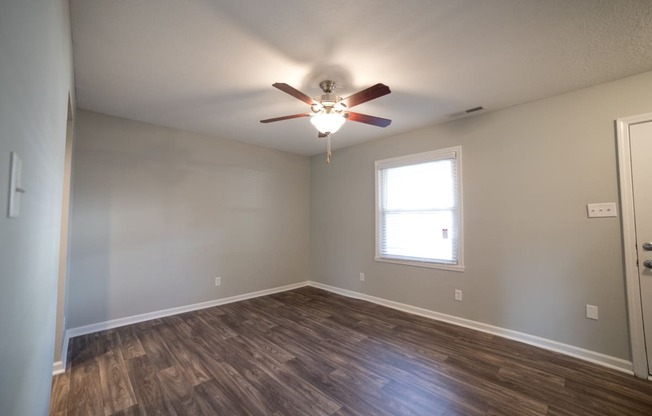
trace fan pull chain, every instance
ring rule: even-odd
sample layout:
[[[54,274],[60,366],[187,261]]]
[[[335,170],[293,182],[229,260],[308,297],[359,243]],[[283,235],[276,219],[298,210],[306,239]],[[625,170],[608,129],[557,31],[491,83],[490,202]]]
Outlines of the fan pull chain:
[[[331,140],[330,133],[327,137],[327,156],[326,160],[327,164],[330,164],[331,162]]]

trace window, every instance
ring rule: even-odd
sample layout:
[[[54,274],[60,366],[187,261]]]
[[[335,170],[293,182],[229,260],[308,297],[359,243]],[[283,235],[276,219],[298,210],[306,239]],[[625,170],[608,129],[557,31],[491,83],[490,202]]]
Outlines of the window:
[[[426,267],[460,271],[464,270],[463,259],[461,160],[461,146],[449,148],[375,162],[376,178],[376,260]]]

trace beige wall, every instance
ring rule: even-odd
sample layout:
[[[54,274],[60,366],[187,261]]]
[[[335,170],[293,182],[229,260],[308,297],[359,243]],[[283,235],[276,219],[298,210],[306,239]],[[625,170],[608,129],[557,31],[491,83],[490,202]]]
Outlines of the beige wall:
[[[620,218],[587,219],[586,203],[618,201],[618,187],[614,119],[652,111],[652,72],[634,77],[502,110],[335,151],[331,166],[325,164],[323,154],[311,159],[311,277],[315,281],[541,337],[625,359],[630,357],[628,338]],[[462,273],[374,262],[374,160],[436,149],[455,145],[463,145],[463,183],[466,271]],[[599,306],[599,321],[585,319],[586,303]],[[455,302],[453,296],[456,288],[464,291],[464,302]],[[366,282],[359,282],[358,272],[366,272]]]
[[[68,324],[69,328],[242,294],[308,280],[309,276],[309,158],[301,156],[79,110],[76,118],[71,240]],[[222,277],[222,286],[214,287],[215,276]]]
[[[0,2],[0,370],[0,414],[15,416],[47,415],[48,411],[54,345],[60,232],[68,95],[73,86],[69,14],[67,1],[37,0]],[[7,213],[9,162],[12,150],[22,158],[22,184],[27,192],[22,196],[20,217],[9,219]]]

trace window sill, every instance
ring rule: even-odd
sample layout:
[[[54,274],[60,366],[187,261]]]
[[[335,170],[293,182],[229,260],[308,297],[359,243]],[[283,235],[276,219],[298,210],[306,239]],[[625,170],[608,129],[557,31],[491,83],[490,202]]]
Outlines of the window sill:
[[[379,257],[375,257],[375,260],[379,262],[391,263],[404,265],[425,268],[439,269],[443,270],[459,272],[464,272],[464,265],[458,265],[442,263],[415,261],[410,260],[389,258]]]

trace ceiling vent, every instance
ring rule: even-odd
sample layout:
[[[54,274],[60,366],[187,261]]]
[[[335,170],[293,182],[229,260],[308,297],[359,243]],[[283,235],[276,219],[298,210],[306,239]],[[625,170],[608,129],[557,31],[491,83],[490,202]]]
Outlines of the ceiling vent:
[[[458,118],[466,116],[474,115],[485,111],[487,109],[483,106],[475,106],[477,107],[470,108],[463,111],[457,112],[449,115],[450,118]]]

